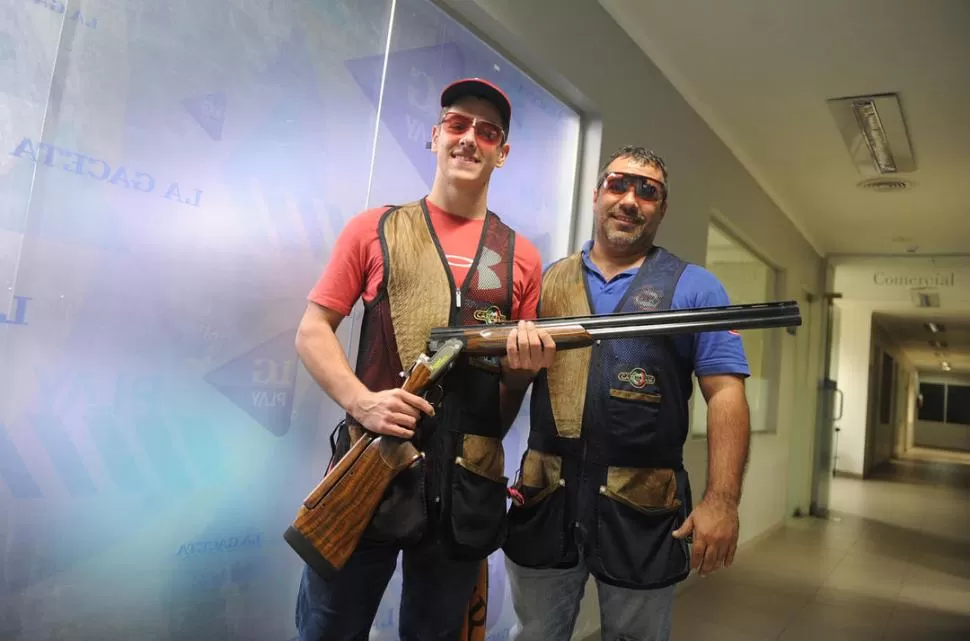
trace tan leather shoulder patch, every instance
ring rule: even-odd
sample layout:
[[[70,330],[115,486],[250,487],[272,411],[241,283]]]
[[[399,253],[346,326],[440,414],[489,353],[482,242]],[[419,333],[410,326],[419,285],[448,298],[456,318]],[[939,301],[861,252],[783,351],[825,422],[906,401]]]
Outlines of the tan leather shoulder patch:
[[[451,301],[450,284],[419,201],[402,206],[386,216],[383,227],[389,262],[386,266],[386,288],[399,356],[403,367],[408,368],[425,349],[431,328],[448,326]]]
[[[557,353],[554,364],[547,371],[550,399],[558,435],[565,438],[579,438],[581,432],[591,348],[578,348]],[[580,253],[575,253],[549,268],[543,278],[541,302],[541,316],[546,317],[575,316],[589,316],[591,313],[583,280],[584,276]]]

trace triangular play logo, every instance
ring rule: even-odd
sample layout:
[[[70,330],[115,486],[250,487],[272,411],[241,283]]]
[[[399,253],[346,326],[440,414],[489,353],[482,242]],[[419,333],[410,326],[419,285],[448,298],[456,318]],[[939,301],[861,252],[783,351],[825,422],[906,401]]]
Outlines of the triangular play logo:
[[[427,148],[432,128],[436,123],[440,113],[439,96],[445,84],[464,76],[466,64],[465,55],[455,43],[450,43],[395,52],[388,57],[386,79],[381,110],[381,123],[391,133],[428,187],[432,184],[435,168],[435,157]],[[346,66],[363,92],[376,108],[380,97],[381,74],[384,61],[383,54],[345,61]]]
[[[294,347],[295,328],[277,336],[207,374],[205,380],[275,436],[283,436],[289,431],[298,362]]]
[[[221,140],[226,110],[226,97],[224,93],[218,92],[183,99],[182,103],[185,109],[214,140]]]

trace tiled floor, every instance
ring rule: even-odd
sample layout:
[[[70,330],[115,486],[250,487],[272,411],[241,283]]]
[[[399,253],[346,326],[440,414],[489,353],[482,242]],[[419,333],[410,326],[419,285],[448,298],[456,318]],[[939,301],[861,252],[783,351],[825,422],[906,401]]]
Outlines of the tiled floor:
[[[871,480],[832,479],[832,520],[792,519],[785,527],[739,552],[732,568],[694,581],[675,601],[672,641],[966,641],[970,640],[970,466],[953,463],[934,464],[921,461],[893,462]]]

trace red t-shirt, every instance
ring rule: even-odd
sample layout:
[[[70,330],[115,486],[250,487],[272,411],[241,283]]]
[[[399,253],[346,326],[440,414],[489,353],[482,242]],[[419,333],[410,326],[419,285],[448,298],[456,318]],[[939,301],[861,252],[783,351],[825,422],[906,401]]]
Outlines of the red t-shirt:
[[[383,278],[383,258],[378,235],[378,224],[387,207],[368,209],[353,217],[343,229],[333,249],[330,260],[308,297],[313,302],[347,316],[360,296],[366,304],[375,298]],[[456,283],[463,283],[472,263],[480,241],[484,219],[469,219],[451,214],[427,200],[431,222],[445,255]],[[514,252],[511,320],[536,319],[541,284],[542,267],[540,254],[533,244],[523,236],[516,234]]]

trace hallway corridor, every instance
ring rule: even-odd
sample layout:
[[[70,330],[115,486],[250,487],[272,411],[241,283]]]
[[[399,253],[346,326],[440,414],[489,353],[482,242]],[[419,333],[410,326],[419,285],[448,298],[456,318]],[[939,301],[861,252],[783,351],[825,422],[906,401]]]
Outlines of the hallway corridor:
[[[964,641],[970,638],[970,465],[899,461],[884,466],[872,480],[832,479],[832,520],[791,519],[786,526],[739,552],[733,567],[705,578],[696,578],[676,600],[672,641]]]

